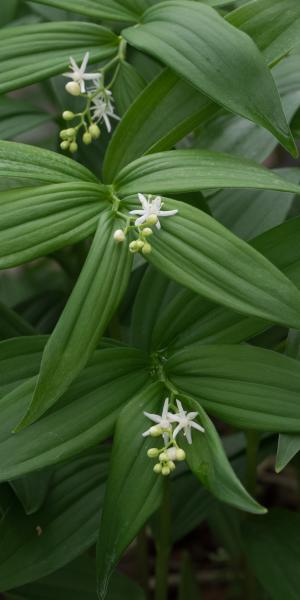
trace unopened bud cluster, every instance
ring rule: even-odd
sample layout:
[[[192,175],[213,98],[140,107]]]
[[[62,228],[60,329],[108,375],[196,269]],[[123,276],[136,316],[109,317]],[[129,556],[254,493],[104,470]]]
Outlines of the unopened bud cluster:
[[[181,462],[185,460],[186,456],[185,452],[177,446],[170,446],[172,447],[159,449],[155,448],[150,448],[147,453],[149,458],[158,458],[158,462],[155,464],[153,469],[155,473],[160,474],[164,476],[170,475],[172,471],[174,471],[176,467],[175,461]]]
[[[150,253],[152,249],[151,245],[147,239],[153,234],[153,232],[150,226],[153,225],[153,219],[148,218],[145,226],[137,226],[133,225],[131,226],[127,226],[124,230],[118,229],[114,232],[113,237],[116,242],[125,242],[126,238],[127,231],[134,228],[139,238],[129,243],[129,252],[134,253],[142,252],[142,254],[146,255]],[[157,218],[154,214],[153,217],[156,217],[156,221],[157,223]]]

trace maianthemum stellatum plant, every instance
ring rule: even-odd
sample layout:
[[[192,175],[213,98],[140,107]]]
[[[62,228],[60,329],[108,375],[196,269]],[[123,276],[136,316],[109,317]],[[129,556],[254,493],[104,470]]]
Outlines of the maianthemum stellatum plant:
[[[300,0],[1,0],[0,15],[0,268],[0,595],[9,600],[129,600],[206,599],[207,585],[222,584],[218,598],[299,600],[300,520],[297,497],[281,490],[297,488],[297,454],[300,447],[300,173],[296,140],[300,137]],[[126,552],[131,578],[115,569]],[[283,481],[279,473],[288,465]]]

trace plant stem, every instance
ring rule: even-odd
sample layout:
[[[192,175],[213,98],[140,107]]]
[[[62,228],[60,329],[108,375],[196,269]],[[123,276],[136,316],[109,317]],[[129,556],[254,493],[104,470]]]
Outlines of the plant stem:
[[[159,516],[159,533],[157,541],[156,575],[156,581],[155,600],[167,600],[168,592],[168,572],[169,558],[171,547],[171,513],[170,490],[170,483],[167,477],[164,481],[164,493]]]
[[[140,532],[137,537],[137,555],[138,575],[140,583],[145,593],[146,598],[150,597],[149,596],[149,588],[148,584],[149,580],[149,574],[148,551],[148,547],[146,531],[144,527]]]

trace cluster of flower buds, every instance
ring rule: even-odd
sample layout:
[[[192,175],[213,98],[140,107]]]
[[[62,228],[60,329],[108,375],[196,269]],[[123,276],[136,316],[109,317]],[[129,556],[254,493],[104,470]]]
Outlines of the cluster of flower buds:
[[[161,448],[150,448],[147,453],[149,458],[159,459],[153,469],[155,473],[165,476],[170,475],[172,471],[176,468],[176,462],[184,461],[186,457],[185,451],[179,447],[176,438],[179,433],[183,431],[188,443],[192,444],[192,437],[191,432],[192,428],[204,433],[204,428],[194,420],[198,416],[198,412],[186,412],[178,398],[176,401],[177,407],[176,412],[170,412],[169,402],[169,398],[166,398],[163,406],[163,410],[161,415],[144,412],[145,416],[155,423],[146,431],[142,434],[144,438],[148,436],[155,437],[163,436],[164,446]]]
[[[161,209],[163,205],[162,199],[159,195],[153,199],[151,195],[146,196],[140,193],[139,192],[138,197],[142,208],[140,209],[130,211],[129,215],[134,215],[134,225],[127,225],[124,230],[120,229],[116,230],[113,235],[115,240],[118,242],[123,242],[125,241],[128,230],[134,229],[139,238],[129,243],[129,251],[133,253],[142,252],[142,254],[146,255],[150,253],[152,249],[148,239],[153,233],[153,227],[160,229],[161,227],[159,219],[161,217],[173,216],[178,212],[177,210],[165,211]]]
[[[119,120],[114,110],[112,92],[104,85],[102,73],[97,72],[93,73],[87,73],[86,70],[88,63],[89,55],[88,51],[84,57],[80,68],[72,57],[70,57],[70,66],[71,72],[62,74],[72,80],[66,84],[65,88],[67,92],[73,96],[80,96],[84,98],[86,102],[85,109],[81,112],[75,113],[69,110],[65,110],[62,115],[63,119],[68,122],[75,120],[78,122],[72,127],[60,131],[61,142],[60,147],[64,150],[74,153],[78,150],[77,136],[83,129],[82,140],[84,144],[88,145],[101,136],[101,130],[98,123],[104,122],[109,133],[110,133],[112,128],[110,122],[111,118]],[[92,81],[92,87],[86,90],[86,82]]]

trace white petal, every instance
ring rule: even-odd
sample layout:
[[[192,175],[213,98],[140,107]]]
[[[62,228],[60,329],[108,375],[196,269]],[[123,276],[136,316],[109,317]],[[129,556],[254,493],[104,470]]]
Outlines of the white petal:
[[[148,207],[148,203],[147,199],[143,194],[139,193],[138,192],[138,197],[141,204],[144,210],[146,210]]]
[[[107,114],[104,113],[103,115],[103,119],[107,128],[108,133],[110,133],[112,128],[108,117]]]
[[[135,224],[136,226],[140,225],[146,221],[147,219],[147,217],[144,213],[142,216],[137,219],[136,218]]]
[[[167,416],[168,420],[172,423],[177,422],[177,423],[181,421],[181,417],[180,419],[179,415],[172,413],[168,413]]]
[[[166,419],[167,417],[169,405],[169,398],[166,398],[164,402],[162,414],[162,419]]]
[[[160,230],[161,229],[161,225],[159,221],[159,219],[156,224],[156,228]]]
[[[144,215],[144,211],[142,210],[131,210],[129,213],[129,214],[134,215],[142,215],[140,216]]]
[[[94,78],[97,77],[97,73],[83,73],[82,76],[85,80],[93,80],[94,82]],[[100,77],[100,74],[99,75]]]
[[[70,64],[74,71],[78,71],[79,69],[79,68],[73,57],[70,57],[69,60],[70,60]]]
[[[192,427],[203,433],[205,432],[205,429],[199,424],[194,422],[190,422],[189,427]]]
[[[86,52],[83,59],[80,69],[84,74],[85,71],[88,63],[89,57],[89,52]]]
[[[163,433],[163,438],[165,447],[167,445],[169,441],[169,437],[167,433]]]
[[[178,212],[178,210],[171,210],[169,211],[159,211],[158,215],[164,217],[169,216],[173,216],[177,214]]]
[[[149,429],[141,434],[143,435],[141,436],[146,437],[150,435],[150,429]]]
[[[187,414],[187,418],[190,420],[194,420],[198,415],[198,412],[191,412]]]
[[[81,93],[85,93],[85,84],[83,79],[81,79],[80,82],[80,87]]]
[[[173,438],[175,439],[180,431],[181,431],[183,427],[181,423],[179,423],[175,429],[173,433]]]
[[[160,423],[161,420],[161,416],[159,415],[153,414],[146,412],[144,412],[144,415],[148,418],[156,423]]]
[[[189,444],[192,444],[192,438],[191,429],[192,428],[188,427],[186,428],[185,429],[185,435],[187,440]]]
[[[176,401],[177,405],[178,408],[180,413],[183,415],[185,415],[185,411],[184,410],[181,402],[179,402],[181,401],[177,399]]]

